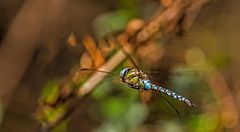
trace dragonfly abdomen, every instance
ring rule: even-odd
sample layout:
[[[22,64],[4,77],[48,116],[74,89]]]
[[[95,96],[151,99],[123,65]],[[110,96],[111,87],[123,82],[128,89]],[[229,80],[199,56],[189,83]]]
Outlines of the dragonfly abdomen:
[[[142,80],[142,84],[143,84],[145,90],[153,90],[158,91],[174,98],[180,101],[185,103],[186,104],[190,106],[195,106],[195,104],[193,103],[188,99],[172,91],[162,87],[156,85],[151,83],[150,80]]]

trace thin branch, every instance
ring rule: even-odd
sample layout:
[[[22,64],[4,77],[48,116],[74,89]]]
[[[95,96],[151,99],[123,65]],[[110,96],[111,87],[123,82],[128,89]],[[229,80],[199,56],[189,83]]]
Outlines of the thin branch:
[[[103,74],[99,72],[95,72],[79,89],[78,95],[81,96],[83,96],[93,90],[96,86],[97,85],[103,80],[106,75],[107,77],[107,74]],[[118,51],[115,55],[100,68],[98,69],[101,71],[111,71],[119,65],[126,57],[122,51]]]

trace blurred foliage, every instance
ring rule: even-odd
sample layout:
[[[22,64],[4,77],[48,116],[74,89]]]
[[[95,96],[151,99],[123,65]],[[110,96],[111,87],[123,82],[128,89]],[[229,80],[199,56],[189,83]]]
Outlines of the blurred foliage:
[[[231,64],[231,58],[229,54],[230,53],[221,53],[217,54],[211,57],[210,59],[210,63],[211,63],[215,66],[220,69],[223,69],[229,67]]]
[[[209,132],[220,131],[221,128],[219,128],[220,123],[219,121],[219,117],[216,116],[216,115],[209,113],[205,113],[207,114],[203,114],[198,116],[192,117],[192,118],[189,124],[190,125],[192,129],[191,131],[202,132]],[[209,125],[210,124],[212,125]]]
[[[60,92],[58,91],[60,91],[59,86],[60,86],[58,81],[52,81],[48,83],[43,87],[43,91],[41,95],[42,95],[42,99],[40,99],[46,102],[44,103],[48,103],[50,104],[54,103],[57,99]]]
[[[132,1],[126,0],[119,0],[118,8],[116,11],[103,14],[96,18],[94,22],[94,29],[97,37],[99,38],[108,36],[111,33],[113,33],[113,31],[120,31],[124,29],[129,21],[130,20],[134,18],[138,17],[138,11],[137,4],[137,0],[130,0]]]
[[[56,81],[51,81],[46,84],[43,88],[42,96],[41,97],[39,101],[39,106],[36,113],[35,113],[37,118],[41,125],[45,126],[56,122],[65,112],[67,108],[67,102],[61,102],[59,103],[58,101],[61,95],[61,88],[60,81],[58,81],[54,80]]]
[[[57,125],[58,126],[51,131],[53,132],[65,132],[67,130],[68,120],[66,120]]]

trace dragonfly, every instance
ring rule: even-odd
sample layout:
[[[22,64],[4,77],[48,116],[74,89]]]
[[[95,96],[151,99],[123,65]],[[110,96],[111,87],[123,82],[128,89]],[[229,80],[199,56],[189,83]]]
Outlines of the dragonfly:
[[[123,68],[120,72],[120,78],[123,83],[125,83],[131,88],[137,89],[141,91],[145,91],[151,90],[155,91],[160,92],[176,99],[181,102],[185,103],[187,105],[192,107],[197,105],[194,104],[194,103],[187,98],[170,90],[157,85],[151,82],[148,75],[145,73],[135,68]]]
[[[121,48],[122,52],[128,57],[134,66],[134,68],[124,68],[120,71],[119,76],[121,82],[125,83],[130,88],[136,89],[140,91],[140,92],[145,91],[154,91],[162,93],[175,99],[186,104],[187,105],[192,107],[196,106],[193,102],[188,99],[188,98],[181,95],[166,88],[164,88],[155,84],[151,81],[151,77],[146,73],[139,69],[135,62],[130,55],[130,54],[125,51]],[[99,72],[108,73],[113,75],[117,75],[114,73],[112,73],[108,71],[104,71],[95,69],[82,68],[79,70],[91,70]],[[171,103],[162,96],[161,96],[164,100],[174,108],[177,113],[178,113],[177,111]]]

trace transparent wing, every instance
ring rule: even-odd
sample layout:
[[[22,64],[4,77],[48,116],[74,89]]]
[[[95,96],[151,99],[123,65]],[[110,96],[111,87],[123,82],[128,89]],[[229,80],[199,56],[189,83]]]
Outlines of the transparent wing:
[[[170,72],[168,72],[160,70],[153,70],[151,71],[144,71],[142,72],[146,73],[151,81],[152,82],[155,84],[159,85],[163,86],[161,85],[166,85],[166,82],[168,82],[168,80],[174,76],[170,75]]]
[[[197,72],[193,70],[189,70],[175,71],[174,72],[169,70],[169,69],[164,68],[166,69],[155,70],[145,71],[142,72],[146,73],[151,81],[152,82],[156,84],[161,86],[166,85],[166,83],[170,80],[174,80],[174,78],[179,77],[196,76],[197,74]]]

